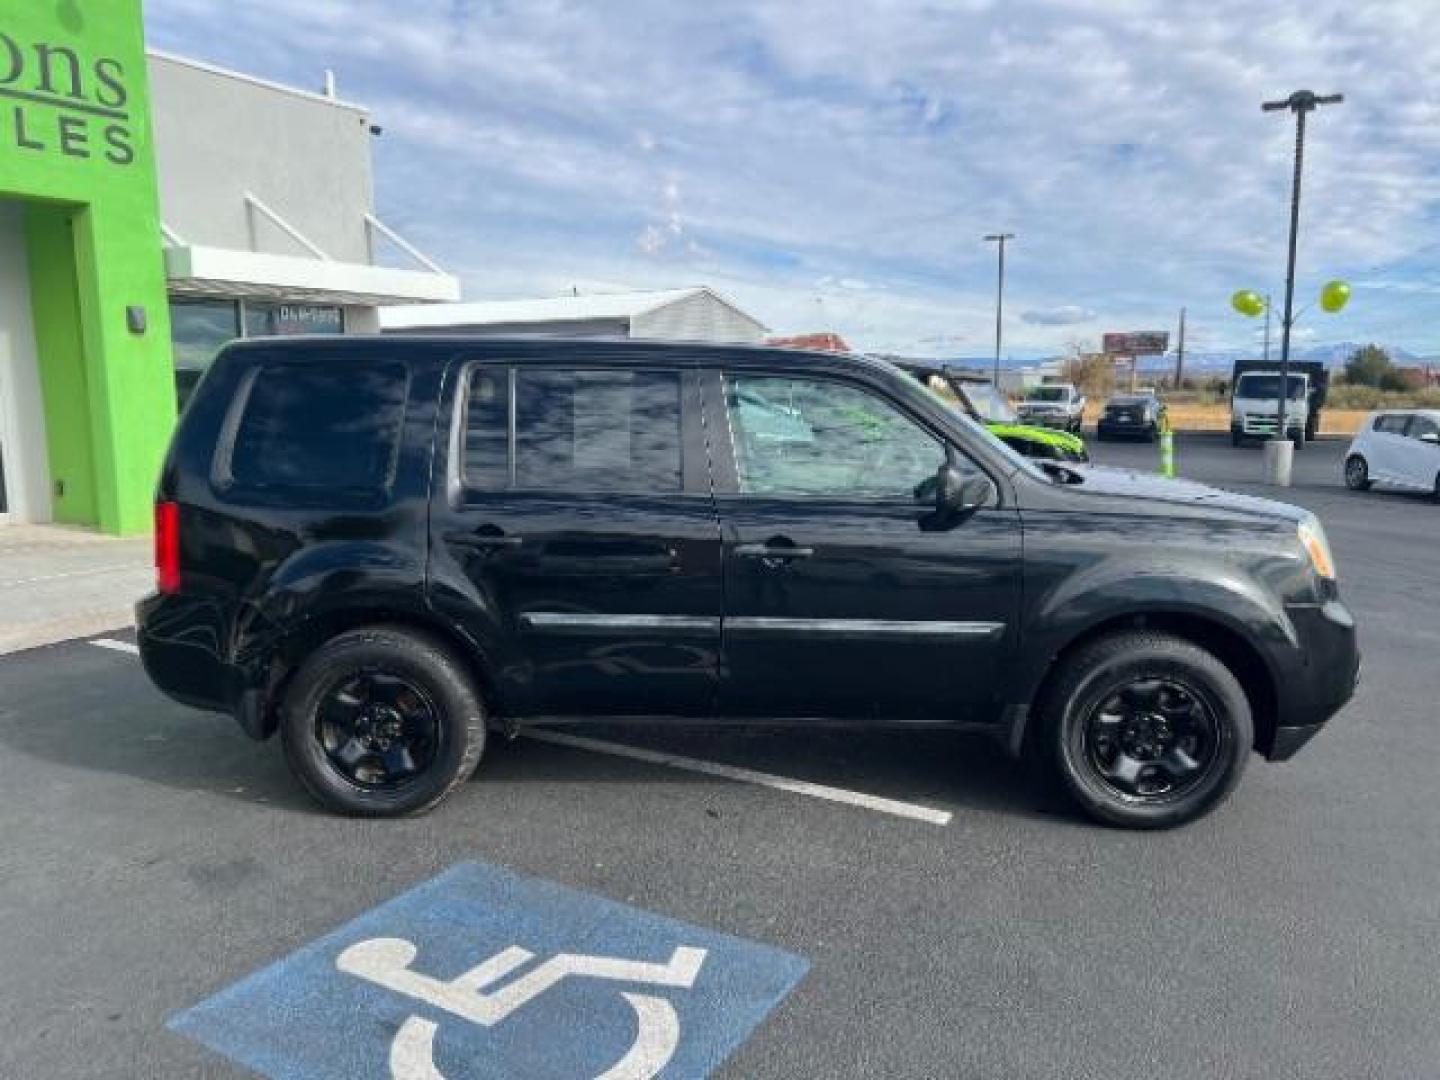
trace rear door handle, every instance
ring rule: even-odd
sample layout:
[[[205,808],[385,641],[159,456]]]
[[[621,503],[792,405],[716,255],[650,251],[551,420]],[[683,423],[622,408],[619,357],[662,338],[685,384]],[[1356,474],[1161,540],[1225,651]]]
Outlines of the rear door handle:
[[[813,548],[790,545],[781,545],[761,543],[736,545],[734,551],[737,556],[743,558],[756,558],[770,560],[778,560],[799,559],[812,557],[815,553]]]
[[[518,547],[524,542],[522,537],[499,533],[453,532],[445,534],[445,541],[452,545],[485,550],[508,547]]]

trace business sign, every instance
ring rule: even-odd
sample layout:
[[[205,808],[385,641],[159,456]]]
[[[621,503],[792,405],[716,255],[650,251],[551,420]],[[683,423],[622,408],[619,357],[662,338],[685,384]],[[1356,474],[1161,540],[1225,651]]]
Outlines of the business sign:
[[[792,954],[485,864],[463,863],[173,1018],[169,1026],[271,1080],[476,1080],[480,1078],[582,1080],[652,1080],[656,1077],[705,1078],[725,1060],[803,977],[809,964]]]
[[[130,112],[131,95],[122,61],[111,56],[87,58],[76,47],[50,42],[25,40],[0,28],[0,138],[8,149],[37,154],[57,154],[79,159],[99,158],[117,166],[131,166],[135,160],[133,119]]]
[[[1131,357],[1163,354],[1168,350],[1169,331],[1143,331],[1141,332],[1107,333],[1103,335],[1103,350],[1105,354]]]

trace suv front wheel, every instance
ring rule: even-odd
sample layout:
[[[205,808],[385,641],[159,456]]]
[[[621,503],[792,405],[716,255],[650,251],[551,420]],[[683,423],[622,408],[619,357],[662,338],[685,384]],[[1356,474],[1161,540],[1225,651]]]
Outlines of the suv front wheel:
[[[1243,771],[1253,740],[1252,716],[1246,695],[1231,671],[1212,654],[1184,639],[1152,632],[1132,632],[1110,636],[1088,644],[1062,662],[1041,704],[1042,753],[1047,755],[1064,787],[1088,815],[1107,824],[1146,829],[1173,827],[1194,820],[1217,806],[1233,791]]]
[[[485,744],[483,707],[465,668],[444,644],[400,627],[374,626],[346,632],[326,642],[305,660],[286,689],[280,729],[288,766],[314,798],[329,809],[352,816],[385,817],[419,813],[431,809],[474,772]]]

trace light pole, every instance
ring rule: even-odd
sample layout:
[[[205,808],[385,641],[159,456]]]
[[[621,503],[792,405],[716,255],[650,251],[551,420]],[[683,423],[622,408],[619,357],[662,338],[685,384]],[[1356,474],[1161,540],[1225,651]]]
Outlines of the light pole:
[[[999,233],[987,234],[983,239],[987,242],[998,242],[998,264],[996,318],[996,333],[994,371],[994,385],[998,393],[1000,389],[1000,362],[1002,342],[1002,329],[1005,251],[1006,242],[1015,238],[1015,233]]]
[[[1296,117],[1296,132],[1285,299],[1282,328],[1280,383],[1278,397],[1276,430],[1272,441],[1274,448],[1266,447],[1266,478],[1286,487],[1290,481],[1290,465],[1294,447],[1289,443],[1286,422],[1286,410],[1288,399],[1291,327],[1293,323],[1293,306],[1296,256],[1306,120],[1308,113],[1323,105],[1337,104],[1343,102],[1343,94],[1318,95],[1311,91],[1302,90],[1291,94],[1287,99],[1262,103],[1262,110],[1267,112],[1290,110]]]

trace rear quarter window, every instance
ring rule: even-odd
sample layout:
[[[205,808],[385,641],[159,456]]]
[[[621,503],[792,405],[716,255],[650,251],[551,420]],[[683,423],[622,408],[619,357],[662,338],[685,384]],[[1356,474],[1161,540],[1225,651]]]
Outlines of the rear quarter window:
[[[408,369],[401,363],[359,364],[338,362],[332,365],[283,363],[263,364],[251,371],[240,383],[217,458],[214,476],[221,488],[272,495],[289,495],[308,505],[321,505],[357,494],[382,495],[392,486],[408,391]]]

